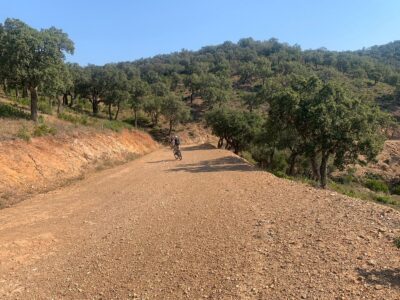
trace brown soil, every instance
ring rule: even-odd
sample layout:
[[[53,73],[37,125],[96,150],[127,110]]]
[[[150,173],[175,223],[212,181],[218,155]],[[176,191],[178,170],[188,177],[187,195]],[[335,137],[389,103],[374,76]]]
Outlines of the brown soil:
[[[400,179],[400,140],[387,140],[385,144],[383,151],[378,155],[376,163],[371,163],[364,167],[362,166],[356,166],[357,171],[356,175],[362,177],[367,173],[371,173],[378,174],[382,176],[389,181],[393,179]]]
[[[102,171],[72,185],[28,200],[0,211],[0,299],[263,299],[400,299],[400,250],[394,247],[392,238],[400,234],[400,213],[390,208],[339,195],[275,177],[269,173],[257,170],[229,152],[205,146],[188,146],[183,149],[183,161],[175,161],[169,149],[160,150],[116,168]]]
[[[140,131],[126,131],[119,133],[84,132],[79,131],[54,137],[50,136],[32,139],[29,143],[23,140],[7,141],[0,142],[0,207],[12,204],[25,195],[34,192],[52,189],[76,178],[80,178],[91,169],[109,164],[113,162],[122,161],[150,152],[158,147],[149,135]]]

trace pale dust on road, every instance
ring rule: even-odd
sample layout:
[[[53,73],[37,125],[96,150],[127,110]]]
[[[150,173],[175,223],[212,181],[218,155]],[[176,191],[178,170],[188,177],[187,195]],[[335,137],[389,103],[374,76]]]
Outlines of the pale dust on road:
[[[34,197],[15,206],[0,211],[0,299],[345,299],[400,299],[400,251],[393,246],[393,238],[400,233],[400,213],[390,208],[368,203],[278,178],[266,172],[257,170],[230,152],[206,146],[183,146],[183,161],[174,161],[170,149],[163,149],[124,165],[97,173],[68,187]]]

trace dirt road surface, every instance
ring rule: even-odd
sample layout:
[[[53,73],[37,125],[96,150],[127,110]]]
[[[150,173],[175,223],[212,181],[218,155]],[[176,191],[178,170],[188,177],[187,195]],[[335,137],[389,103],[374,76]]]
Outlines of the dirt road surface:
[[[361,201],[274,177],[269,173],[257,170],[229,152],[204,146],[190,146],[183,148],[183,161],[174,161],[170,150],[163,149],[124,165],[97,173],[68,187],[36,196],[17,205],[0,211],[0,299],[400,299],[400,252],[393,244],[393,237],[400,235],[400,213],[390,208]]]

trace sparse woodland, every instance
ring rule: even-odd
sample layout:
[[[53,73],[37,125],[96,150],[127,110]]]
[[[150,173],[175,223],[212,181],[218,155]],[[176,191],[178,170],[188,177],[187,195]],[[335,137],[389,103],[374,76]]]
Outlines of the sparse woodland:
[[[400,106],[400,41],[357,51],[336,52],[325,49],[303,50],[298,46],[279,42],[276,38],[258,42],[250,38],[241,39],[238,43],[228,42],[215,46],[207,46],[197,51],[182,51],[129,62],[110,63],[103,66],[91,65],[83,66],[65,61],[65,55],[74,53],[74,44],[65,32],[54,27],[38,30],[16,19],[7,19],[0,27],[0,78],[4,94],[17,101],[30,105],[30,117],[34,123],[40,121],[39,114],[57,113],[58,117],[68,121],[72,118],[93,118],[108,119],[111,124],[123,124],[171,134],[180,123],[195,122],[208,126],[219,139],[218,146],[230,149],[278,175],[285,176],[298,176],[319,182],[319,186],[326,187],[330,173],[355,163],[365,164],[374,160],[383,147],[385,139],[395,132],[399,117],[396,113]],[[398,182],[389,188],[395,190]]]

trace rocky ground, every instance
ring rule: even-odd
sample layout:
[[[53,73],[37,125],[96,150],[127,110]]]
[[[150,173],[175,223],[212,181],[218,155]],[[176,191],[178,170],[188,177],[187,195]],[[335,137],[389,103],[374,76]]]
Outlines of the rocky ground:
[[[400,250],[393,245],[393,238],[400,235],[400,213],[390,208],[340,195],[275,177],[269,173],[257,170],[229,152],[206,146],[188,146],[183,149],[183,161],[175,161],[169,149],[160,150],[124,165],[97,173],[68,187],[40,195],[0,211],[0,299],[400,299]]]

